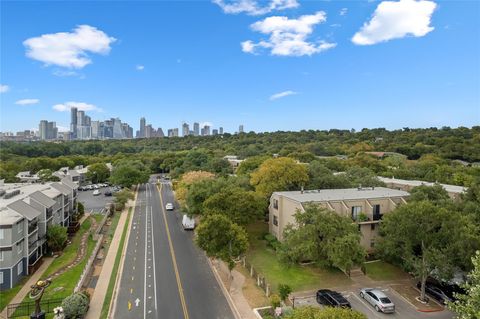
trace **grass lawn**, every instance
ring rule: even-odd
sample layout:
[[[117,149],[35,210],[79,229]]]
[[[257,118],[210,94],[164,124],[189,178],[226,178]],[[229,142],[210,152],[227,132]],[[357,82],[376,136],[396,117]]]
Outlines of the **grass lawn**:
[[[98,224],[103,220],[104,216],[103,214],[92,214],[91,216],[96,220],[97,224]]]
[[[103,304],[100,318],[107,318],[112,296],[118,270],[119,265],[127,231],[129,222],[131,215],[132,208],[130,207],[126,221],[123,230],[118,249],[115,259],[114,265],[105,297],[104,303]],[[116,222],[112,221],[112,225],[111,230],[113,230],[111,236],[113,236],[114,228],[116,229],[120,215],[119,213],[116,213],[114,219],[116,218]]]
[[[410,276],[398,267],[388,263],[381,261],[372,261],[374,262],[365,263],[366,272],[367,276],[374,280],[380,281],[408,279]]]
[[[0,311],[2,311],[10,302],[28,280],[30,276],[26,276],[28,277],[25,277],[12,288],[7,290],[3,291],[0,292]]]
[[[350,279],[340,270],[333,268],[322,268],[314,266],[303,266],[297,265],[289,266],[285,265],[279,261],[274,250],[268,247],[265,240],[261,240],[262,234],[268,232],[268,225],[262,222],[252,225],[248,228],[250,247],[247,253],[247,260],[252,264],[256,271],[262,274],[270,285],[273,291],[277,290],[278,284],[288,284],[295,291],[309,290],[347,285],[351,283]]]

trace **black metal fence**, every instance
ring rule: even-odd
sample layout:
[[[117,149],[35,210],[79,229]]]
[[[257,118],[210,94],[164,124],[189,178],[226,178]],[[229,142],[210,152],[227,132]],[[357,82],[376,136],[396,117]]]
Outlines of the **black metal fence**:
[[[30,316],[35,310],[35,301],[25,302],[14,304],[9,304],[7,307],[7,318],[11,318],[20,317]],[[53,309],[61,305],[63,298],[56,298],[54,299],[48,299],[40,301],[41,310],[47,313],[53,313]]]

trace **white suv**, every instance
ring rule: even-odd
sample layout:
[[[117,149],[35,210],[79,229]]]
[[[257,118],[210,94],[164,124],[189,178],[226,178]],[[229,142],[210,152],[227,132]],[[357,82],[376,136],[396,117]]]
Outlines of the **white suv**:
[[[170,211],[175,209],[174,208],[174,207],[172,203],[167,203],[165,207],[165,209]]]

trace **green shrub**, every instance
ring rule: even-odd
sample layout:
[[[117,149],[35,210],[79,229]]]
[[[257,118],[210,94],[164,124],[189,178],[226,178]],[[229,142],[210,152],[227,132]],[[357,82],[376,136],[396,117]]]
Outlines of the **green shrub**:
[[[281,300],[284,301],[288,298],[288,295],[292,292],[292,288],[289,285],[285,284],[279,284],[278,286],[278,290]]]
[[[65,298],[62,302],[62,306],[64,313],[66,319],[79,319],[84,317],[88,310],[89,306],[89,298],[86,294],[82,293],[75,293]]]
[[[273,308],[276,309],[274,308],[280,307],[281,303],[281,301],[280,297],[276,294],[272,294],[269,299],[270,299],[270,303]]]
[[[65,246],[66,242],[68,238],[67,232],[67,228],[63,227],[59,225],[52,225],[47,228],[47,241],[49,248],[53,251],[58,251],[62,250]]]

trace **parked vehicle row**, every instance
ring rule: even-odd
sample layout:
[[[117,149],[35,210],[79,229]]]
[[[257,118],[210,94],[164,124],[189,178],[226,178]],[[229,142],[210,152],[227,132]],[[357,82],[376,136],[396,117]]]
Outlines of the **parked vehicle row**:
[[[395,305],[381,290],[372,288],[364,288],[360,290],[360,297],[370,304],[377,312],[390,313],[395,313]],[[347,308],[351,308],[350,302],[343,296],[338,292],[327,289],[322,289],[317,291],[316,295],[316,299],[319,304],[326,306]]]
[[[97,190],[104,187],[108,187],[110,185],[107,183],[100,183],[98,184],[92,184],[80,186],[79,189],[81,191],[93,190]]]

